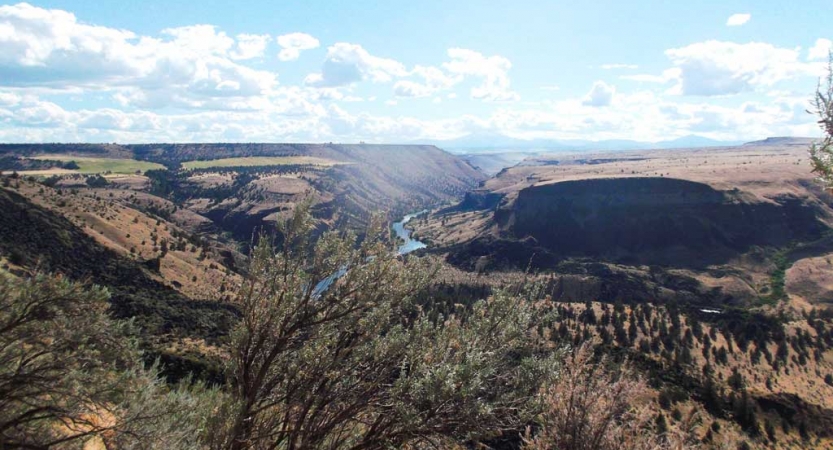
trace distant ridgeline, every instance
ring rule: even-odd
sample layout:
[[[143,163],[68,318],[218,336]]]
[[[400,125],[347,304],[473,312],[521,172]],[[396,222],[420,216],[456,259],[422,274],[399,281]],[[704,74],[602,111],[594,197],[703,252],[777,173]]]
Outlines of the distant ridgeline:
[[[522,189],[512,206],[496,211],[495,219],[507,233],[517,237],[531,236],[543,247],[559,255],[602,257],[615,260],[676,266],[702,265],[723,262],[755,245],[782,246],[792,241],[819,238],[826,227],[818,218],[824,212],[809,200],[784,195],[773,201],[763,201],[737,191],[719,191],[703,183],[667,178],[621,178],[568,181]]]
[[[12,155],[4,155],[0,157],[0,172],[11,171],[25,171],[36,170],[61,169],[74,170],[79,168],[78,164],[73,161],[64,161],[44,159],[39,159],[23,158]]]
[[[371,213],[379,211],[388,212],[392,218],[439,203],[457,200],[486,177],[482,173],[463,160],[434,146],[382,145],[217,143],[213,144],[10,144],[0,145],[0,157],[7,158],[9,170],[59,167],[53,162],[46,162],[51,154],[68,164],[67,154],[85,157],[131,159],[161,164],[168,170],[149,170],[144,173],[150,178],[150,192],[182,206],[190,201],[196,212],[208,218],[243,242],[249,241],[255,228],[302,197],[311,196],[314,200],[314,215],[335,226],[362,227]],[[295,188],[290,192],[267,186],[274,177],[295,178],[306,187],[302,192]],[[191,177],[196,174],[225,174],[231,181],[227,183],[201,183]],[[204,198],[209,206],[198,202]]]
[[[756,246],[781,247],[791,243],[819,239],[830,229],[825,221],[830,215],[828,208],[816,198],[798,196],[787,193],[763,199],[740,190],[719,190],[703,183],[663,177],[629,177],[574,180],[530,186],[519,190],[515,197],[482,189],[471,191],[459,205],[447,211],[492,211],[494,230],[452,250],[453,260],[461,263],[486,254],[517,267],[551,268],[558,260],[576,257],[639,265],[646,264],[692,268],[724,263]]]

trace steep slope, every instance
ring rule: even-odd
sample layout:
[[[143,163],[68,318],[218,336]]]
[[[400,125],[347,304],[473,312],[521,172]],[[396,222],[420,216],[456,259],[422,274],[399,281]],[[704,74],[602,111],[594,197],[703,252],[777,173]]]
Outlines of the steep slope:
[[[17,145],[0,145],[0,153],[20,157],[62,158],[71,159],[68,155],[90,155],[98,157],[129,158],[162,164],[169,169],[146,171],[148,181],[140,188],[210,219],[220,230],[228,232],[240,242],[249,243],[254,232],[287,211],[304,198],[312,198],[315,213],[323,228],[335,226],[362,229],[371,213],[382,211],[393,217],[440,203],[455,201],[484,179],[484,175],[460,158],[433,146],[309,144],[157,144],[135,145],[49,144]],[[72,171],[63,171],[55,175],[72,176]]]
[[[45,208],[32,203],[19,194],[8,189],[0,189],[0,249],[0,253],[12,264],[42,271],[62,274],[72,279],[106,286],[111,291],[111,301],[114,315],[122,318],[135,317],[138,324],[151,334],[163,334],[172,333],[211,338],[226,334],[232,319],[231,311],[225,306],[216,302],[192,300],[156,279],[145,266],[101,245],[69,220]]]
[[[560,256],[584,256],[637,264],[658,264],[682,267],[700,267],[724,262],[748,250],[754,245],[779,247],[791,242],[817,239],[826,228],[820,219],[824,214],[822,208],[805,199],[789,196],[783,196],[765,200],[740,191],[719,191],[705,184],[669,178],[611,178],[561,182],[522,189],[511,205],[498,210],[494,215],[503,236],[521,239],[531,236],[541,246]]]
[[[463,160],[434,146],[426,146],[314,144],[178,144],[170,145],[126,146],[138,158],[165,164],[172,168],[178,167],[179,163],[190,160],[210,160],[235,157],[296,156],[301,155],[327,159],[340,163],[324,170],[306,170],[317,173],[310,176],[316,191],[323,194],[330,194],[338,203],[353,205],[357,210],[352,213],[359,216],[380,209],[390,210],[399,206],[404,209],[457,199],[485,177]]]
[[[179,168],[183,161],[201,161],[232,158],[276,156],[311,156],[356,165],[363,176],[373,179],[383,187],[381,180],[397,188],[390,192],[382,191],[384,195],[392,197],[404,191],[419,190],[421,194],[437,197],[460,195],[478,181],[484,179],[483,174],[462,159],[431,145],[317,144],[152,144],[130,145],[104,144],[0,144],[0,153],[27,157],[60,154],[107,156],[115,158],[134,158],[163,164],[171,169]]]
[[[526,270],[551,272],[565,282],[557,289],[572,300],[671,298],[670,292],[710,297],[718,303],[757,304],[787,297],[804,307],[833,299],[833,281],[824,278],[833,251],[829,244],[833,210],[833,197],[815,182],[807,161],[806,148],[790,140],[776,139],[756,144],[729,148],[685,149],[610,154],[554,155],[533,158],[497,174],[469,193],[461,203],[414,222],[416,235],[458,268],[480,272]],[[672,281],[678,275],[692,279],[692,284]],[[612,271],[629,274],[619,278],[606,275]]]
[[[462,154],[461,157],[465,159],[470,164],[491,177],[505,168],[514,166],[529,157],[535,156],[535,153],[507,152],[500,153],[480,153]]]

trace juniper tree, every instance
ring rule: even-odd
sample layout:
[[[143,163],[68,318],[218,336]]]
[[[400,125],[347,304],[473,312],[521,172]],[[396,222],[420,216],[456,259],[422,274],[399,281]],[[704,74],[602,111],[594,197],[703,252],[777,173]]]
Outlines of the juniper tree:
[[[810,148],[810,157],[813,170],[818,176],[819,180],[829,189],[833,189],[833,53],[831,53],[826,77],[819,84],[812,101],[813,111],[807,111],[818,116],[818,122],[823,132],[823,136],[820,142],[812,144]]]

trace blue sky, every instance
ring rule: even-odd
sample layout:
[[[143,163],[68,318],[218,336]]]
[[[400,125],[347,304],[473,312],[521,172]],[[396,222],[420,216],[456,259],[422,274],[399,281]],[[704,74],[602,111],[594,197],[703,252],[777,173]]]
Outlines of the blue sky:
[[[521,139],[630,139],[654,142],[693,134],[720,140],[748,140],[777,135],[819,135],[813,117],[804,112],[819,76],[824,74],[832,33],[833,1],[803,1],[798,5],[781,1],[701,1],[697,2],[427,1],[344,2],[263,0],[238,2],[207,0],[195,2],[65,0],[0,5],[0,142],[49,141],[149,142],[154,141],[384,142],[441,141],[463,137],[503,135]]]

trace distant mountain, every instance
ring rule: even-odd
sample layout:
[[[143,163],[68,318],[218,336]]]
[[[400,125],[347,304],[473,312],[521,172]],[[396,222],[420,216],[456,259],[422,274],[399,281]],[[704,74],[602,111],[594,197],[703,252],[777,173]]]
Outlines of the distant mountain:
[[[742,141],[721,141],[694,135],[690,135],[671,140],[660,141],[657,148],[664,148],[668,149],[673,148],[686,148],[707,147],[730,146],[739,145],[743,143]]]
[[[749,142],[742,144],[745,146],[780,146],[789,145],[808,146],[818,139],[815,138],[805,137],[769,137],[762,140]]]
[[[680,148],[730,146],[742,144],[742,141],[721,141],[695,135],[689,135],[674,139],[655,142],[650,142],[630,140],[559,140],[537,139],[529,140],[519,139],[495,133],[486,133],[466,136],[457,139],[442,141],[434,141],[430,143],[455,153],[503,153],[509,151],[517,152],[556,151],[607,151]]]
[[[511,167],[519,163],[529,157],[537,156],[537,153],[525,152],[510,152],[496,153],[492,152],[488,153],[476,152],[468,154],[461,154],[460,157],[467,161],[469,164],[478,169],[488,176],[492,176],[496,174],[506,167]]]
[[[474,149],[483,150],[485,154],[490,150],[500,150],[506,148],[532,148],[541,141],[518,139],[496,133],[477,133],[450,140],[425,142],[431,144],[435,144],[441,148],[454,150],[465,149]]]

